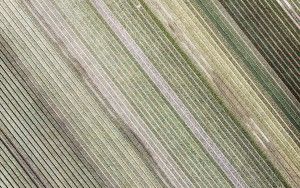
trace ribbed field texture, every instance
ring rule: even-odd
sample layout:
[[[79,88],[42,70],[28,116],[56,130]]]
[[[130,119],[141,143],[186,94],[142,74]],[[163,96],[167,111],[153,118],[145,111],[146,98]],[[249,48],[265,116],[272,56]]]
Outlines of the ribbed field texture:
[[[166,187],[186,188],[199,187],[239,187],[243,188],[300,187],[300,156],[299,53],[299,3],[285,0],[263,1],[206,0],[11,0],[1,0],[0,5],[0,112],[0,187]]]
[[[293,23],[293,17],[290,15],[285,13],[281,4],[277,3],[270,3],[267,1],[259,1],[220,1],[240,27],[259,51],[268,63],[286,85],[299,102],[300,98],[300,80],[299,76],[300,72],[299,59],[300,50],[299,41],[300,36],[299,29],[299,21],[298,17]],[[280,106],[289,119],[300,130],[299,122],[297,122],[291,117],[290,108],[284,108],[283,104]],[[293,10],[299,10],[296,2],[290,0],[290,4],[285,6],[292,6],[285,11],[293,13]],[[276,94],[271,95],[276,102],[281,103]],[[286,2],[282,1],[283,5]]]

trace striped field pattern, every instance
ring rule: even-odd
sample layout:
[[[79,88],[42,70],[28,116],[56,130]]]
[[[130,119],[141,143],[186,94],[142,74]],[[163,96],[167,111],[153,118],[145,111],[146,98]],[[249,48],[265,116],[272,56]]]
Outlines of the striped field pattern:
[[[0,0],[0,7],[0,148],[0,187],[174,187],[178,188],[207,187],[251,187],[255,188],[284,187],[300,187],[300,112],[299,95],[300,49],[299,12],[300,2],[292,0],[98,0]]]

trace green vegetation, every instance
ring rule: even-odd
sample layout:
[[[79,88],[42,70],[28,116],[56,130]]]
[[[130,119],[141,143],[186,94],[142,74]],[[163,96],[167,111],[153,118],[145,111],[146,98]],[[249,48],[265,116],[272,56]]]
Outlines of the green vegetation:
[[[5,0],[0,3],[1,50],[0,57],[0,95],[1,109],[0,113],[1,165],[0,185],[15,187],[41,187],[45,186],[64,187],[238,187],[298,187],[300,179],[299,133],[295,127],[299,126],[299,109],[294,99],[271,70],[267,62],[268,49],[273,47],[255,35],[255,24],[248,20],[249,26],[242,29],[250,39],[237,27],[243,19],[235,15],[243,11],[230,12],[232,19],[223,7],[229,10],[238,5],[227,2],[188,0],[73,0],[37,1]],[[282,13],[276,5],[272,4],[274,17]],[[286,26],[294,36],[299,34],[291,24]],[[263,47],[257,51],[251,42]],[[278,29],[278,42],[282,31]]]

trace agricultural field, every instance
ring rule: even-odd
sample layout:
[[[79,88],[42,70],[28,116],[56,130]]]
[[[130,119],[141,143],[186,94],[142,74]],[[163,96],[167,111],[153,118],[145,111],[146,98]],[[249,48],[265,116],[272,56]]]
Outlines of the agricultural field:
[[[285,1],[251,1],[193,0],[1,0],[0,5],[0,89],[0,126],[1,149],[0,187],[206,187],[267,187],[300,187],[300,140],[299,69],[299,32],[297,3]],[[252,11],[256,10],[267,13],[259,14]]]

